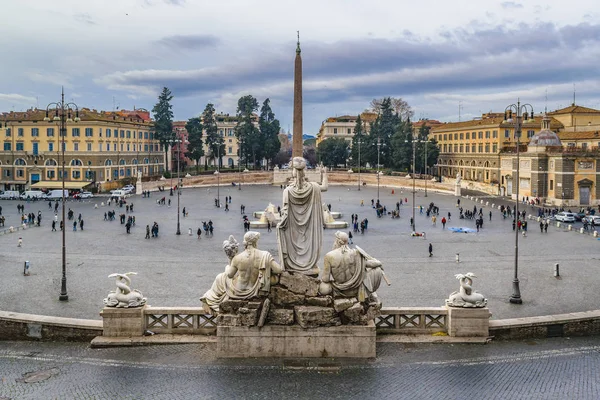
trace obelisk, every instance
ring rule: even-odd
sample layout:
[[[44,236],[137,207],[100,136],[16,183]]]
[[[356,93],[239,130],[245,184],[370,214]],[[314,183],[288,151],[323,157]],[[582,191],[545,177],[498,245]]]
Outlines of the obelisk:
[[[302,99],[302,65],[301,52],[299,40],[299,30],[298,32],[298,37],[295,61],[294,74],[294,88],[293,123],[292,155],[292,157],[303,157],[303,130]]]

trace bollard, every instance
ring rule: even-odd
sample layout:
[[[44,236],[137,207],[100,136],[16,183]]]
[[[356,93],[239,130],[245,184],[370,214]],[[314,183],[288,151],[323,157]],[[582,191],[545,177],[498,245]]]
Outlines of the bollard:
[[[568,225],[567,229],[568,231],[572,231],[572,225]]]
[[[29,271],[30,263],[29,261],[25,261],[24,264],[24,272],[23,270],[24,276],[28,276],[30,275]]]
[[[556,263],[554,267],[554,277],[560,277],[559,268],[559,263]]]
[[[501,206],[498,206],[498,210],[501,210]]]
[[[594,231],[593,234],[594,237],[598,237],[598,231]]]
[[[458,253],[456,253],[456,263],[459,263],[460,261],[460,254]]]
[[[561,223],[559,222],[557,222],[556,225],[557,228],[560,228],[561,227]]]
[[[541,222],[541,217],[537,217],[537,221],[536,219],[537,222]]]
[[[489,202],[486,202],[485,205],[488,206],[489,204]]]
[[[495,208],[495,204],[493,202],[491,206],[493,208]]]
[[[482,203],[480,204],[484,204],[484,200],[479,201]]]
[[[584,232],[584,228],[580,228],[580,233],[583,234]]]

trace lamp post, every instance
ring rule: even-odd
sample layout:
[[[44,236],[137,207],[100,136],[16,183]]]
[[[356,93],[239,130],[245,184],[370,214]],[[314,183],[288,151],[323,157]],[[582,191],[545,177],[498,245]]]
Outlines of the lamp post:
[[[243,142],[241,139],[239,142],[239,147],[238,166],[238,172],[241,178],[238,184],[238,190],[241,190],[241,183],[243,179],[241,168],[242,150]]]
[[[217,161],[217,171],[215,171],[215,175],[217,176],[217,207],[221,208],[220,207],[220,151],[221,143],[219,143],[217,149],[218,154]]]
[[[424,165],[426,179],[425,180],[425,192],[424,197],[427,197],[427,186],[428,176],[427,172],[428,166],[428,159],[427,155],[428,149],[429,140],[427,138],[425,141],[424,139],[425,147],[425,167]]]
[[[360,176],[361,170],[361,148],[362,140],[359,139],[357,142],[358,146],[358,191],[362,190],[361,189],[361,174]]]
[[[516,140],[516,154],[517,164],[515,176],[516,191],[515,206],[515,219],[519,218],[519,192],[520,180],[519,176],[520,164],[519,152],[521,131],[524,118],[528,122],[533,121],[534,114],[533,107],[529,104],[521,104],[519,99],[516,104],[512,104],[506,107],[504,115],[504,122],[509,123],[514,123]],[[513,304],[522,304],[522,300],[520,292],[518,274],[518,256],[519,230],[515,228],[515,256],[514,267],[513,292],[509,300]],[[515,118],[513,120],[513,112]],[[530,116],[530,121],[527,117]]]
[[[412,138],[412,140],[405,140],[405,143],[412,142],[412,179],[413,183],[412,198],[412,228],[413,232],[416,232],[415,209],[415,204],[416,184],[415,180],[416,168],[416,143],[421,142],[421,140]]]
[[[55,115],[52,120],[60,123],[61,146],[62,160],[61,181],[62,179],[62,220],[63,224],[62,235],[62,268],[61,289],[59,297],[59,301],[68,301],[66,270],[66,243],[65,196],[65,148],[66,126],[67,122],[80,122],[78,106],[74,102],[65,103],[64,96],[64,88],[61,91],[61,101],[48,104],[44,120],[46,122],[50,122],[49,111],[51,106],[55,106]],[[74,111],[75,113],[75,119],[71,118]]]
[[[377,144],[376,142],[377,150],[377,202],[379,202],[380,196],[380,150],[381,146],[385,146],[385,144],[382,144],[380,138],[377,138]]]

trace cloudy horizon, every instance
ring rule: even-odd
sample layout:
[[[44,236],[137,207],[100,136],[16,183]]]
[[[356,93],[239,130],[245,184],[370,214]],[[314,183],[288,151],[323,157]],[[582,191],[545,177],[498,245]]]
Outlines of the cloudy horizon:
[[[5,21],[0,28],[4,59],[0,91],[0,111],[19,111],[56,101],[64,84],[67,98],[84,107],[107,110],[113,109],[152,108],[163,85],[174,93],[173,110],[178,121],[199,115],[209,101],[221,112],[235,114],[238,97],[251,94],[261,102],[268,97],[283,129],[291,130],[296,29],[300,31],[304,70],[304,133],[315,135],[322,121],[331,116],[361,113],[372,99],[387,96],[402,97],[412,106],[416,118],[456,121],[470,119],[489,111],[501,112],[518,98],[533,105],[536,111],[560,109],[571,104],[575,93],[577,104],[600,109],[600,14],[591,0],[555,1],[485,1],[458,0],[449,4],[428,0],[417,2],[340,0],[292,2],[268,0],[231,0],[220,3],[188,0],[122,0],[107,7],[103,0],[60,0],[50,3],[40,0],[29,0],[4,6]]]

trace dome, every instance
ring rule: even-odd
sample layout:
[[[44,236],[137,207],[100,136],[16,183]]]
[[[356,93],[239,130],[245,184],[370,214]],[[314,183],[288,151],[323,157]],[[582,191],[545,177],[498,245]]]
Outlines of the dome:
[[[550,119],[545,113],[542,123],[542,130],[536,134],[530,139],[529,146],[539,146],[543,147],[552,146],[563,146],[557,134],[550,130]]]

